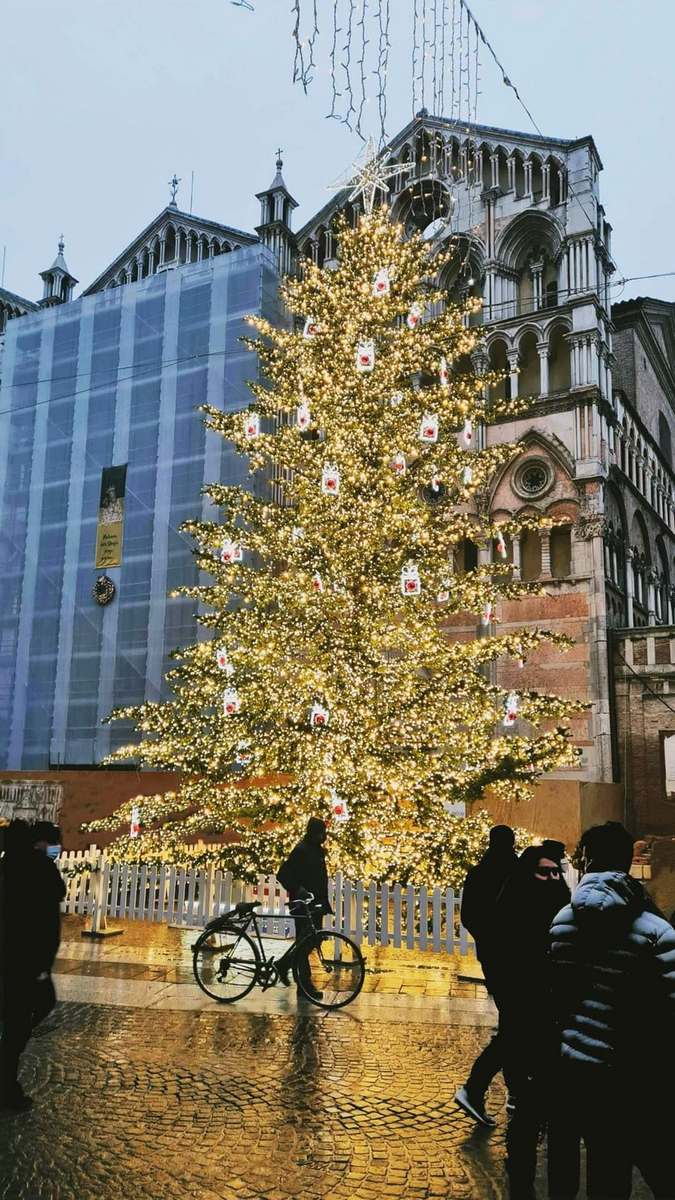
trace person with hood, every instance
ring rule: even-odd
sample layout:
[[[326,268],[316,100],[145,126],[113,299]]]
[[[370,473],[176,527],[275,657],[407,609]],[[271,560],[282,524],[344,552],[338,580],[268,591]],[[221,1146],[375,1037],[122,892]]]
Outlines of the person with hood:
[[[555,1102],[549,1122],[549,1195],[557,1200],[573,1200],[579,1189],[579,1145],[582,1137],[587,1149],[587,1196],[623,1200],[631,1195],[633,1163],[637,1163],[656,1197],[675,1197],[675,1182],[667,1117],[656,1076],[661,1069],[665,1086],[671,1088],[675,1039],[675,931],[646,896],[640,884],[630,876],[634,839],[620,823],[610,822],[586,831],[581,842],[583,876],[569,905],[557,914],[550,931],[553,993],[559,1033],[559,1062],[553,1093]]]
[[[549,842],[547,846],[530,846],[521,854],[515,872],[506,883],[498,899],[497,950],[493,971],[500,997],[500,1026],[503,1040],[504,1070],[509,1080],[515,1107],[507,1131],[507,1172],[512,1200],[531,1200],[534,1196],[538,1138],[542,1128],[544,1108],[542,1090],[554,1052],[554,1028],[550,997],[548,953],[550,926],[556,914],[570,901],[570,891],[562,877],[561,852]]]
[[[18,1081],[19,1061],[34,1028],[53,1008],[55,1001],[51,972],[60,941],[60,904],[65,895],[65,886],[54,861],[44,850],[59,837],[56,827],[45,824],[32,828],[22,821],[15,820],[5,829],[4,854],[0,864],[0,965],[2,976],[2,1036],[0,1040],[0,1106],[15,1111],[27,1111],[33,1103]]]
[[[515,870],[518,860],[515,850],[515,834],[509,826],[497,825],[490,830],[488,848],[478,864],[470,869],[466,877],[462,893],[461,922],[473,937],[476,947],[476,956],[482,967],[487,988],[499,1009],[499,989],[493,977],[492,968],[496,953],[495,934],[497,915],[497,898],[507,880]],[[499,1027],[490,1041],[475,1061],[466,1082],[455,1095],[456,1103],[481,1124],[492,1127],[495,1123],[485,1110],[485,1097],[491,1081],[503,1067],[502,1036]],[[505,1082],[510,1090],[508,1077]]]
[[[316,817],[310,817],[305,834],[278,870],[277,877],[289,895],[290,911],[295,919],[295,932],[297,945],[310,936],[318,919],[320,925],[324,916],[331,912],[328,896],[328,877],[324,845],[327,838],[327,827],[325,821]],[[294,947],[277,961],[276,966],[281,981],[288,987],[292,955],[297,954],[298,971],[302,978],[305,988],[320,1000],[323,994],[312,985],[309,957],[312,943],[308,940],[302,949]],[[305,905],[301,903],[310,894],[314,897],[312,908],[314,916],[314,926]]]

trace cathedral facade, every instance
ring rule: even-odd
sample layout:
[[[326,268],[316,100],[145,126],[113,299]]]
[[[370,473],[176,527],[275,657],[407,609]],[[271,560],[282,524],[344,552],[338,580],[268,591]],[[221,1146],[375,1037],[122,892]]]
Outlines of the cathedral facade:
[[[556,139],[430,117],[423,110],[384,150],[391,162],[407,169],[394,174],[387,204],[408,233],[420,230],[434,252],[455,250],[437,280],[450,299],[481,296],[484,340],[473,361],[477,372],[499,371],[503,393],[528,399],[523,412],[507,424],[483,426],[482,445],[512,441],[520,451],[476,501],[476,536],[457,548],[455,571],[490,561],[496,550],[479,536],[482,514],[497,520],[534,512],[553,518],[551,530],[526,533],[507,547],[514,578],[541,582],[544,595],[499,607],[496,618],[504,632],[525,622],[568,633],[576,643],[567,655],[542,647],[518,674],[507,664],[494,677],[503,686],[539,687],[584,699],[589,708],[573,725],[583,756],[578,770],[563,774],[580,784],[610,785],[619,775],[610,646],[612,630],[672,625],[674,620],[675,506],[672,447],[675,430],[675,305],[644,299],[614,303],[611,228],[600,200],[601,160],[592,138]],[[271,186],[259,195],[262,222],[252,233],[183,213],[173,200],[76,299],[61,247],[55,263],[43,276],[45,295],[36,303],[0,290],[0,422],[13,414],[4,436],[26,455],[22,478],[0,471],[5,590],[14,581],[0,610],[5,625],[0,642],[0,709],[11,730],[0,760],[6,769],[37,768],[61,761],[97,762],[110,744],[97,725],[118,696],[115,671],[135,682],[128,701],[161,694],[168,649],[197,635],[195,628],[174,628],[160,598],[188,566],[178,555],[172,570],[161,547],[171,539],[164,510],[167,483],[182,463],[181,445],[166,423],[175,408],[177,359],[203,338],[212,348],[225,329],[223,314],[203,333],[181,298],[204,272],[227,297],[233,338],[244,311],[263,311],[282,321],[274,296],[278,274],[302,271],[307,260],[329,269],[339,254],[334,222],[339,212],[355,223],[360,211],[346,187],[296,232],[290,227],[296,202],[285,185],[280,160]],[[76,628],[81,608],[93,620],[98,489],[103,468],[127,466],[127,512],[142,495],[148,528],[136,546],[126,526],[123,561],[106,571],[118,594],[109,629],[80,635],[98,648],[82,652]],[[75,401],[80,419],[63,416],[57,470],[52,463],[48,430],[38,438],[42,377],[55,375],[57,361],[88,379]],[[224,470],[200,446],[196,471],[182,473],[180,515],[196,512],[200,482]],[[154,359],[143,403],[148,443],[130,436],[141,380],[130,378],[147,353]],[[35,484],[65,489],[58,538],[37,506]],[[244,406],[248,398],[210,365],[206,370],[209,402]],[[164,305],[159,343],[138,321],[144,305],[161,297]],[[53,566],[48,608],[35,608],[39,567]],[[99,355],[113,407],[106,417],[92,365]],[[103,313],[120,312],[119,356],[112,353]],[[86,720],[70,725],[70,704],[87,708]],[[225,346],[225,374],[238,355],[232,339]],[[188,388],[180,403],[202,402],[206,392]],[[449,631],[468,631],[468,616],[450,620]],[[86,461],[91,449],[96,466],[88,486]],[[46,652],[48,638],[44,617],[56,641]],[[133,673],[118,656],[135,657]]]

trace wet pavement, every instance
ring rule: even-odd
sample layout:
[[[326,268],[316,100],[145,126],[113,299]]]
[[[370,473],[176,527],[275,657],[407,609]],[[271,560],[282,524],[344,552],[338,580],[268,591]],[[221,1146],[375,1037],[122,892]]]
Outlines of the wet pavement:
[[[423,1200],[437,1196],[461,1200],[506,1200],[504,1173],[505,1092],[500,1079],[492,1087],[488,1104],[499,1122],[494,1133],[480,1130],[452,1104],[452,1096],[490,1032],[493,1011],[482,988],[457,976],[475,967],[438,956],[369,953],[370,990],[346,1010],[328,1014],[296,1000],[293,989],[258,995],[262,1009],[223,1008],[201,996],[189,978],[190,932],[135,926],[122,937],[93,945],[80,940],[78,924],[69,924],[61,950],[56,981],[62,1003],[35,1036],[24,1058],[23,1082],[36,1101],[30,1115],[0,1118],[0,1199],[5,1200],[166,1200],[187,1196],[207,1200]],[[82,1003],[88,988],[96,991],[98,1003]],[[646,1200],[648,1191],[635,1185],[634,1200]],[[189,998],[207,1003],[190,1011]],[[539,1196],[547,1194],[540,1176]]]

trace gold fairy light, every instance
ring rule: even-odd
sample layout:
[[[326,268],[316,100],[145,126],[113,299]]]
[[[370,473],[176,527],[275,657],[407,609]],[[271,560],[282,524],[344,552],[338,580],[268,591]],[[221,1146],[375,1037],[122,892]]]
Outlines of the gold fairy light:
[[[313,814],[332,819],[337,794],[348,817],[334,824],[330,858],[350,875],[454,885],[485,846],[489,822],[485,814],[458,819],[449,806],[491,794],[518,804],[542,773],[578,761],[568,723],[584,706],[513,683],[516,665],[547,641],[564,650],[569,639],[531,626],[500,632],[500,604],[540,592],[538,585],[513,580],[510,564],[499,557],[464,573],[454,570],[456,550],[466,538],[487,544],[548,524],[533,515],[491,525],[471,511],[473,496],[518,452],[513,444],[477,449],[465,431],[481,422],[502,422],[522,410],[525,402],[495,399],[496,374],[475,375],[468,364],[482,333],[462,320],[477,304],[449,305],[433,280],[448,256],[431,257],[422,237],[405,238],[382,208],[351,227],[337,225],[338,263],[329,273],[309,264],[304,279],[285,281],[283,295],[297,328],[280,330],[255,316],[247,346],[260,358],[260,381],[252,385],[253,406],[244,414],[205,408],[207,426],[247,455],[256,489],[213,483],[206,492],[220,511],[220,521],[186,523],[195,540],[197,564],[210,582],[178,590],[191,599],[210,638],[178,651],[168,677],[172,699],[119,710],[113,716],[134,721],[140,739],[111,755],[115,762],[130,758],[179,775],[173,793],[133,799],[140,812],[141,834],[129,840],[130,802],[90,828],[120,831],[110,852],[120,858],[223,866],[249,878],[274,868]],[[447,616],[460,613],[477,628],[474,639],[452,639]],[[515,668],[507,689],[494,685],[486,668],[510,658]],[[505,700],[510,694],[514,720],[504,727]],[[481,615],[488,611],[489,623],[478,637]]]

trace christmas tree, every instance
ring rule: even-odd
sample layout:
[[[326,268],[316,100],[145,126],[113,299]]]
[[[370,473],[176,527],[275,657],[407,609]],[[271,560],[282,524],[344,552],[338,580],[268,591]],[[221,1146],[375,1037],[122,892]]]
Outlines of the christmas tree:
[[[268,488],[210,486],[206,491],[223,516],[220,523],[189,522],[199,566],[212,582],[180,591],[200,604],[198,620],[213,636],[179,652],[169,678],[174,698],[112,714],[135,721],[141,743],[123,747],[113,756],[179,772],[177,792],[133,801],[93,828],[119,829],[136,803],[142,823],[140,837],[116,839],[113,855],[218,864],[244,877],[274,869],[313,814],[334,820],[331,857],[348,875],[453,884],[484,847],[489,821],[485,815],[463,819],[449,812],[451,803],[478,800],[488,787],[515,802],[529,793],[537,775],[577,759],[563,720],[581,706],[531,689],[507,694],[493,681],[494,665],[506,655],[522,662],[544,639],[564,647],[568,639],[532,627],[501,636],[495,626],[498,602],[540,590],[512,578],[507,549],[512,535],[544,523],[533,517],[497,527],[476,514],[475,497],[516,450],[506,443],[480,449],[485,425],[512,415],[524,403],[494,398],[494,377],[475,374],[470,357],[482,334],[467,321],[480,300],[456,307],[433,284],[443,262],[418,235],[408,239],[381,208],[361,218],[356,228],[338,224],[339,259],[333,271],[307,265],[303,279],[286,280],[282,290],[294,327],[282,330],[252,317],[258,338],[245,339],[262,367],[252,406],[242,414],[206,408],[206,424],[244,453]],[[464,573],[454,569],[457,549],[467,537],[492,547],[491,559]],[[445,614],[476,613],[476,638],[462,641],[449,636]],[[189,849],[199,839],[228,834],[228,843]]]

